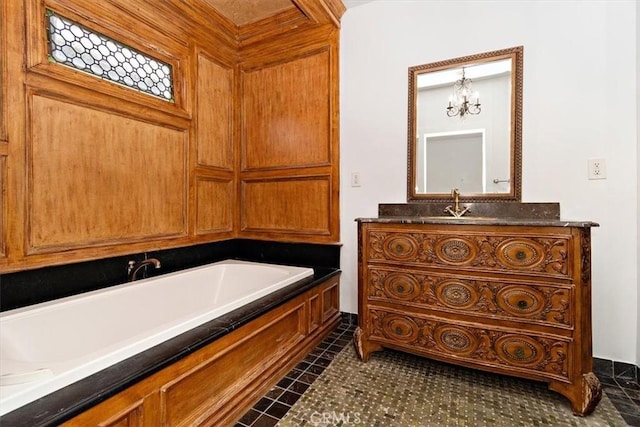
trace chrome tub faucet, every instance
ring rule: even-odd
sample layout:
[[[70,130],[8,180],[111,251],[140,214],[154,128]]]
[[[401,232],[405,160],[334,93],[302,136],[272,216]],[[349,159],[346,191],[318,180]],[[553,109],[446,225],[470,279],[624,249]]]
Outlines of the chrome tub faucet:
[[[161,268],[161,264],[159,260],[155,258],[150,258],[137,262],[134,260],[130,260],[128,264],[127,275],[128,273],[128,282],[136,281],[138,272],[144,267],[149,265],[153,265],[157,269]]]

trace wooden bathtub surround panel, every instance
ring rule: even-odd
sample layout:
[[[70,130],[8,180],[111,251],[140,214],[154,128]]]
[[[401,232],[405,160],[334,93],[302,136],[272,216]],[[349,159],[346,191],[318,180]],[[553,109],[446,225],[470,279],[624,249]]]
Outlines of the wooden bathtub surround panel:
[[[250,337],[230,347],[186,373],[161,387],[162,425],[181,426],[198,425],[218,412],[224,411],[224,406],[239,390],[243,390],[263,374],[263,365],[268,366],[283,355],[282,353],[293,347],[303,339],[306,333],[304,304],[300,304],[273,322],[252,333]],[[217,396],[214,402],[210,396]],[[183,414],[192,414],[185,418]]]
[[[336,281],[333,285],[329,287],[322,291],[322,322],[325,322],[333,317],[339,313],[339,283]]]
[[[242,181],[242,231],[277,232],[281,233],[318,235],[319,234],[330,235],[333,226],[329,221],[332,198],[330,177],[326,176],[313,177],[293,179],[288,178],[248,181]]]
[[[143,427],[160,426],[160,408],[159,391],[154,389],[148,385],[138,387],[130,387],[71,420],[63,425],[68,425],[82,427],[94,426],[103,427]],[[80,423],[75,421],[82,417]]]
[[[317,329],[321,325],[322,321],[322,312],[321,301],[319,296],[316,295],[311,297],[308,302],[309,322],[308,329],[310,334]]]
[[[314,329],[310,328],[313,316],[310,306],[321,299],[323,292],[332,289],[339,290],[339,277],[333,277],[254,320],[110,398],[63,424],[67,426],[107,425],[106,420],[125,419],[135,421],[142,419],[142,426],[153,427],[160,425],[183,426],[214,426],[232,425],[259,399],[340,323],[339,298],[331,299],[333,306],[323,308],[325,312],[336,311],[333,315],[322,320]],[[138,407],[143,411],[138,419]]]
[[[314,55],[253,71],[244,71],[242,78],[244,115],[242,165],[243,170],[260,168],[287,167],[310,165],[328,164],[330,160],[330,59],[327,50]]]
[[[213,167],[233,172],[234,163],[233,142],[233,69],[220,65],[205,55],[201,53],[198,55],[197,80],[197,104],[196,108],[197,120],[197,166]]]
[[[359,222],[358,230],[359,282],[359,324],[354,341],[359,355],[366,362],[371,353],[387,347],[469,367],[547,382],[550,388],[568,397],[575,415],[587,415],[596,407],[601,395],[601,386],[592,371],[591,324],[590,229],[586,227],[556,227],[414,224]]]
[[[200,177],[196,179],[197,195],[197,203],[196,210],[197,214],[196,227],[196,233],[200,235],[204,234],[220,232],[231,232],[233,229],[233,207],[235,204],[235,186],[232,179],[208,178]]]
[[[97,424],[98,427],[144,427],[144,421],[143,416],[144,410],[143,406],[145,401],[142,399],[135,402],[131,405],[123,409],[121,412],[114,415],[109,419]]]
[[[31,252],[69,248],[144,239],[186,235],[186,160],[187,132],[147,123],[34,94],[31,98],[30,124],[31,138],[28,152],[29,224],[29,247]]]

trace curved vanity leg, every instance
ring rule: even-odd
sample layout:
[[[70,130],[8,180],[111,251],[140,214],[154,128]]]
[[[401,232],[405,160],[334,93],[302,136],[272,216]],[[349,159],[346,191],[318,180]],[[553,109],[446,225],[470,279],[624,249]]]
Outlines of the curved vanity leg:
[[[358,326],[354,332],[353,340],[356,352],[359,357],[362,361],[367,362],[371,352],[379,351],[383,349],[382,345],[370,343],[364,336],[363,330]]]
[[[362,338],[363,332],[361,328],[359,327],[358,326],[354,332],[353,339],[355,349],[357,354],[360,359],[366,362],[364,355]]]
[[[574,415],[583,416],[589,415],[595,408],[599,402],[602,396],[602,388],[599,380],[593,371],[582,375],[581,381],[577,384],[570,385],[566,384],[553,382],[549,384],[549,389],[556,391],[569,399],[571,403],[571,407]]]

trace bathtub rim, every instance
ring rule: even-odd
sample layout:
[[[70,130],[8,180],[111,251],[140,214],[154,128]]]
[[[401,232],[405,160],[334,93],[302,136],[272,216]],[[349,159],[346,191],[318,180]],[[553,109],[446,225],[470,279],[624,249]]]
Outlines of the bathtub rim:
[[[265,266],[305,268],[311,268],[313,267],[300,266],[257,261],[234,258],[229,258],[208,263],[179,270],[156,274],[152,276],[143,278],[133,281],[129,281],[104,288],[96,289],[81,293],[67,296],[26,306],[0,312],[0,319],[16,315],[19,316],[35,310],[43,310],[48,307],[69,301],[88,299],[95,295],[127,288],[150,282],[154,279],[167,278],[226,263],[231,264],[238,264],[247,263],[261,265]]]
[[[203,324],[84,378],[63,388],[5,414],[0,417],[0,423],[15,426],[35,427],[40,426],[56,425],[68,420],[194,352],[208,345],[293,298],[341,273],[340,268],[307,266],[315,271],[312,276],[302,279],[226,314]],[[236,260],[263,263],[255,260],[235,258]],[[95,386],[96,382],[102,385],[98,390]],[[272,265],[278,263],[265,262]]]
[[[234,259],[226,259],[131,282],[122,283],[112,287],[88,292],[6,312],[0,313],[0,323],[7,328],[9,336],[19,340],[22,322],[26,321],[27,329],[39,324],[40,334],[51,335],[43,326],[50,313],[56,316],[69,310],[73,313],[77,310],[83,311],[83,307],[105,302],[109,308],[106,315],[117,315],[119,308],[118,300],[133,298],[152,298],[154,290],[175,292],[176,286],[181,287],[181,282],[191,277],[197,292],[215,292],[208,297],[216,299],[216,304],[209,303],[197,305],[193,310],[177,312],[174,317],[160,317],[160,323],[150,323],[134,332],[123,330],[124,335],[117,335],[111,340],[100,342],[79,352],[53,356],[36,353],[35,357],[24,359],[25,369],[50,367],[55,372],[39,381],[23,382],[2,390],[1,412],[8,413],[141,352],[241,307],[296,282],[313,278],[313,268]],[[218,299],[218,294],[224,290],[218,287],[218,283],[231,285],[231,288],[246,291],[242,292],[231,290],[229,296]],[[21,355],[9,352],[0,361],[21,361]],[[65,339],[51,341],[43,336],[53,347],[68,348]],[[79,322],[84,314],[76,314]],[[109,327],[103,320],[100,327]],[[82,333],[92,333],[84,327]],[[11,368],[3,368],[8,373],[12,373]],[[14,324],[18,331],[11,332]],[[59,334],[69,336],[62,330]],[[228,273],[232,282],[226,279]],[[63,314],[67,321],[71,319]],[[69,343],[73,349],[74,343]]]

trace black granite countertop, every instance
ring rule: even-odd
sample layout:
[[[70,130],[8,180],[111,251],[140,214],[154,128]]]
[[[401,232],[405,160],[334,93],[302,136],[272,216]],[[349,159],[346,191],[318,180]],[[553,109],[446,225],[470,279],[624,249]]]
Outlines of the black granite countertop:
[[[411,224],[481,225],[506,226],[572,227],[598,227],[597,223],[589,221],[564,220],[560,218],[560,205],[556,202],[535,202],[531,203],[519,202],[459,202],[459,208],[468,210],[463,217],[454,217],[447,213],[447,208],[453,207],[451,202],[430,202],[428,203],[380,203],[378,209],[378,218],[356,218],[357,222]]]
[[[322,282],[340,273],[339,268],[321,267],[314,267],[314,276],[299,281],[218,318],[208,322],[92,375],[28,404],[0,417],[0,425],[15,427],[31,427],[54,426],[70,419],[143,379],[168,366],[260,316],[275,307],[301,294]]]
[[[397,216],[393,217],[357,218],[356,221],[366,223],[411,224],[436,224],[459,225],[478,225],[509,226],[528,226],[551,227],[595,227],[600,226],[596,223],[591,221],[574,221],[558,219],[549,219],[507,218],[502,218],[463,216],[459,218],[455,217],[437,216]]]

